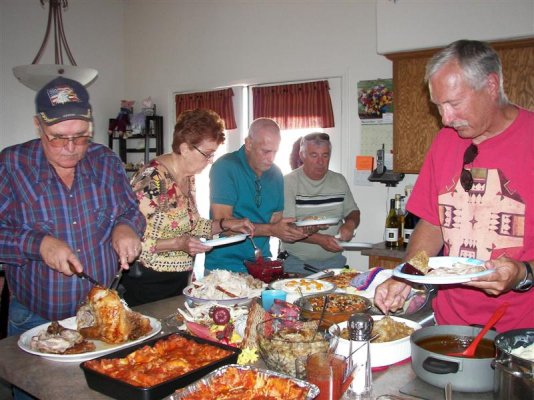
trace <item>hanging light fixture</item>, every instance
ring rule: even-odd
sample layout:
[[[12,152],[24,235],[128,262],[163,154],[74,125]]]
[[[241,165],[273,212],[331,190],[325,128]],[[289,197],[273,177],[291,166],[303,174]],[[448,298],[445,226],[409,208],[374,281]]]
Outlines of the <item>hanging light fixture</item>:
[[[27,87],[36,91],[40,89],[47,83],[56,77],[61,76],[75,80],[86,86],[93,82],[97,77],[98,71],[92,68],[78,67],[71,52],[66,39],[62,18],[62,9],[68,8],[68,0],[49,0],[49,8],[48,21],[44,38],[40,48],[32,63],[33,64],[17,66],[13,68],[13,72],[16,78]],[[51,32],[52,24],[54,31],[55,64],[38,64],[46,48]],[[63,62],[63,49],[71,64],[66,66]],[[45,0],[40,0],[41,5],[44,6]]]

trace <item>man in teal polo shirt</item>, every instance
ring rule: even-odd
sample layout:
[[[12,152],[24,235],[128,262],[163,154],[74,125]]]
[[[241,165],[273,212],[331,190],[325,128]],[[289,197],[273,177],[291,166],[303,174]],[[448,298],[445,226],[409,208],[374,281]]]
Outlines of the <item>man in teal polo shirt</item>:
[[[213,164],[210,173],[211,218],[217,219],[226,218],[247,218],[255,224],[255,242],[266,258],[271,257],[269,246],[269,238],[273,236],[288,242],[293,242],[307,237],[307,232],[294,226],[295,218],[283,218],[284,202],[283,176],[279,168],[273,163],[281,141],[279,126],[272,119],[260,118],[252,122],[244,145],[237,151],[224,155]],[[209,270],[224,269],[239,272],[246,272],[243,260],[254,258],[254,250],[249,240],[239,243],[218,247],[206,254],[205,268]]]

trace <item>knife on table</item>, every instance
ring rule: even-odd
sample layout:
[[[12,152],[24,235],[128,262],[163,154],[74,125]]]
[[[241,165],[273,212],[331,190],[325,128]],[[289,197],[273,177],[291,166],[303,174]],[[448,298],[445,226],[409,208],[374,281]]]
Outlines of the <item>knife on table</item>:
[[[313,272],[320,274],[314,277],[314,279],[321,279],[332,276],[336,273],[334,271],[326,270],[321,270],[315,267],[308,264],[304,264],[304,269]]]

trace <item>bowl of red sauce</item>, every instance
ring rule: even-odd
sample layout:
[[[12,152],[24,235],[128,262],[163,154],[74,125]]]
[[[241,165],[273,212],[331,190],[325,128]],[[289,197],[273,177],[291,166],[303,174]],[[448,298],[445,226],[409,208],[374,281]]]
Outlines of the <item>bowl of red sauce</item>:
[[[284,273],[283,268],[283,261],[276,259],[275,260],[264,258],[245,260],[244,263],[249,274],[255,278],[260,280],[266,283],[269,283],[282,277]]]

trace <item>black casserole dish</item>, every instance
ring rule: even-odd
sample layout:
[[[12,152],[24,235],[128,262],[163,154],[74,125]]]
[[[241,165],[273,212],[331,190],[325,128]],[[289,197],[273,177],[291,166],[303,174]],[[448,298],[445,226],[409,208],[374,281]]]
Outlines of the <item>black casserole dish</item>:
[[[227,364],[236,363],[241,350],[233,347],[210,341],[183,333],[175,333],[156,337],[144,342],[98,358],[93,360],[84,361],[80,366],[84,372],[88,386],[92,389],[119,400],[153,400],[160,399],[172,393],[177,389],[188,385],[216,369]],[[151,386],[138,386],[120,379],[98,371],[89,366],[111,360],[122,359],[136,351],[141,352],[145,346],[155,349],[167,340],[171,341],[174,339],[185,340],[191,345],[184,347],[189,349],[198,343],[203,348],[202,352],[208,354],[218,351],[222,349],[226,354],[221,358],[213,360],[206,364]],[[176,361],[168,360],[169,368],[174,368],[174,363],[188,365],[178,356]],[[130,378],[133,374],[128,373],[125,378]],[[199,353],[198,357],[203,356]]]

